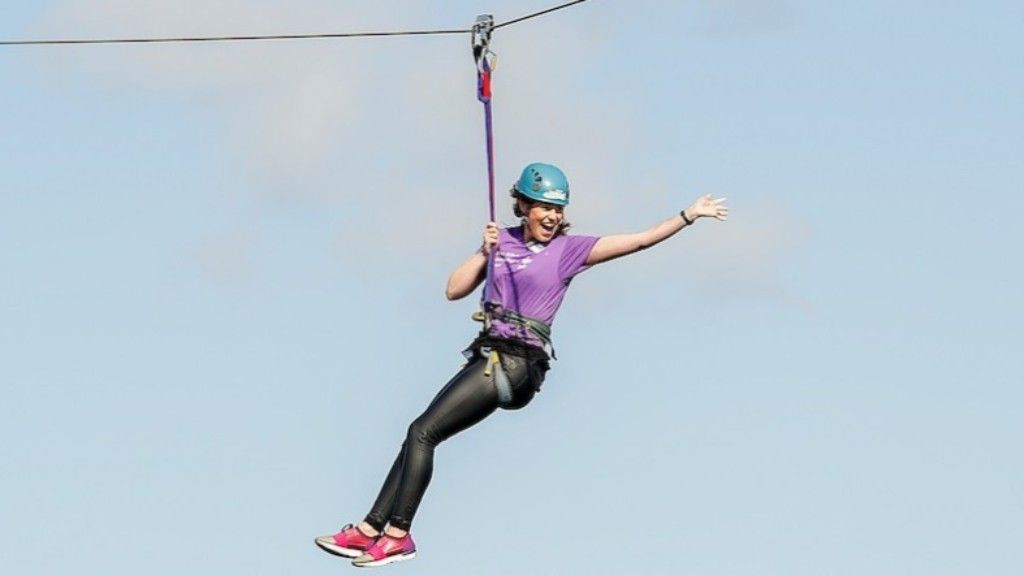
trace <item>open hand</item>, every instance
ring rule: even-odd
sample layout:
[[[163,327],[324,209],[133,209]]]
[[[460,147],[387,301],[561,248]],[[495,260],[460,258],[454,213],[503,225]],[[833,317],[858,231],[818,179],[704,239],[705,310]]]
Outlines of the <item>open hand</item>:
[[[724,204],[726,198],[722,198],[714,199],[710,193],[697,199],[690,207],[686,209],[686,213],[692,220],[701,217],[712,217],[723,221],[727,220],[728,213],[728,209]]]

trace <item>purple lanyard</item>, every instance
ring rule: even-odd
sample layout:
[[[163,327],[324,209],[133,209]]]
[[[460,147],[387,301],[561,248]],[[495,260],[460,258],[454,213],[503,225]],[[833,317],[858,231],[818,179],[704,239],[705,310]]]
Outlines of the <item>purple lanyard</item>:
[[[493,29],[493,18],[489,15],[483,15],[478,17],[473,29],[473,51],[478,70],[477,93],[478,100],[484,105],[486,147],[489,193],[489,222],[495,222],[495,190],[492,112],[491,101],[492,95],[491,86],[492,66],[489,57],[494,56],[489,47],[491,33]],[[485,284],[482,299],[482,308],[487,313],[493,291],[492,287],[496,246],[488,255]]]

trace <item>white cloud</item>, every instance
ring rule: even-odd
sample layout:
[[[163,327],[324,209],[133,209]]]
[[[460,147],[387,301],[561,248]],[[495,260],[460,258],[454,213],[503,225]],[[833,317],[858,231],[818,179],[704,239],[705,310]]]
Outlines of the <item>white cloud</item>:
[[[65,67],[80,70],[91,87],[176,97],[206,106],[220,119],[242,162],[251,170],[274,181],[292,181],[298,175],[323,172],[334,147],[345,138],[366,130],[366,111],[357,108],[366,101],[369,88],[363,79],[382,61],[367,53],[368,40],[306,41],[114,46],[90,47],[60,55]],[[81,37],[151,37],[277,33],[324,31],[324,21],[347,30],[373,28],[367,17],[379,9],[348,10],[327,2],[303,2],[300,9],[292,3],[256,3],[239,0],[192,0],[137,2],[128,0],[66,0],[55,5],[39,28],[48,36]]]
[[[434,175],[440,162],[448,173],[483,170],[481,111],[473,96],[474,78],[465,37],[424,38],[97,47],[65,54],[67,64],[85,72],[84,81],[114,90],[171,95],[207,106],[223,123],[232,152],[253,176],[253,185],[295,191],[306,186],[327,188],[327,181],[342,176],[347,186],[330,187],[338,193],[369,185],[398,188]],[[537,34],[501,34],[497,48],[502,57],[495,77],[499,188],[504,191],[521,165],[540,158],[564,163],[583,189],[590,173],[613,171],[626,142],[634,139],[629,114],[610,115],[600,95],[584,94],[579,85],[583,75],[570,64],[599,42],[576,20],[562,17],[556,25],[536,20]],[[409,1],[388,3],[387,10],[372,2],[335,3],[323,1],[254,3],[241,0],[160,0],[142,3],[131,0],[65,0],[56,4],[40,27],[44,35],[73,37],[180,36],[422,27],[422,23],[439,19],[426,5]],[[509,15],[529,10],[510,2]],[[350,162],[358,164],[362,177],[352,174]],[[544,25],[558,29],[557,38],[546,32]],[[394,23],[394,14],[404,14],[406,22]]]
[[[474,75],[466,37],[428,38],[101,47],[75,52],[64,62],[85,72],[87,81],[116,90],[168,94],[202,105],[221,120],[227,145],[223,160],[238,162],[249,189],[347,212],[335,236],[343,246],[371,239],[378,250],[421,257],[473,245],[487,213],[481,108],[474,98]],[[570,215],[581,233],[626,232],[664,216],[656,212],[667,194],[676,194],[668,173],[638,176],[628,160],[651,140],[637,120],[645,113],[628,104],[630,89],[589,90],[588,76],[601,69],[579,64],[616,48],[608,45],[609,22],[598,25],[584,16],[532,20],[530,29],[509,27],[496,36],[495,113],[499,221],[513,223],[506,191],[523,164],[539,160],[560,163],[569,173],[574,195]],[[420,28],[426,23],[452,24],[423,3],[408,1],[387,3],[310,1],[297,3],[226,0],[66,0],[55,5],[42,27],[47,36],[160,36]],[[779,257],[796,241],[789,231],[740,219],[717,230],[710,248],[693,254],[705,280],[720,285],[748,285],[752,278],[771,278]],[[771,21],[787,2],[701,3],[709,18]],[[215,268],[236,269],[239,241],[233,239],[210,251]],[[508,3],[507,16],[529,11],[518,3]],[[345,258],[377,258],[345,251]],[[681,205],[690,197],[672,198]]]

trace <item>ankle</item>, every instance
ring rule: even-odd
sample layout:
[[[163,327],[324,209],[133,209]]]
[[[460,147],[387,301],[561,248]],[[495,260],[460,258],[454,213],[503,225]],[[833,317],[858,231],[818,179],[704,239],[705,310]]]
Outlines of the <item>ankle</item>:
[[[401,538],[405,537],[409,532],[389,525],[385,527],[384,532],[385,535],[395,538]]]
[[[364,521],[357,525],[357,529],[364,535],[368,537],[375,537],[379,535],[380,531],[375,528],[371,525]]]

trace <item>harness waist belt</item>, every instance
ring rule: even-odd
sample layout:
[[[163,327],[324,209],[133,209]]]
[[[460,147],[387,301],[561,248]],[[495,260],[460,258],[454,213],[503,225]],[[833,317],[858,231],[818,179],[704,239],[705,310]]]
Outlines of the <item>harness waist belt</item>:
[[[548,324],[536,319],[521,315],[513,311],[507,310],[502,310],[500,314],[495,317],[499,320],[526,328],[533,332],[542,342],[547,347],[551,347],[551,328]]]
[[[489,315],[482,311],[478,311],[473,314],[473,319],[484,323],[486,332],[490,325],[490,320],[497,320],[523,328],[527,329],[540,339],[544,347],[548,349],[553,349],[551,338],[551,327],[542,321],[522,315],[510,310],[502,310],[499,312],[491,312]]]

